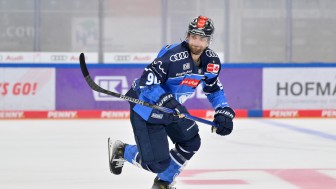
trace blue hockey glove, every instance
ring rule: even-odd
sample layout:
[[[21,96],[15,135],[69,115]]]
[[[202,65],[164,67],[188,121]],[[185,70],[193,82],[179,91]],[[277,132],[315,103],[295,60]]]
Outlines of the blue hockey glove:
[[[218,127],[212,127],[212,132],[216,131],[216,133],[223,136],[228,135],[232,132],[233,128],[233,121],[232,121],[235,116],[235,112],[229,107],[226,107],[222,108],[218,108],[216,109],[214,118],[213,122],[218,124]]]

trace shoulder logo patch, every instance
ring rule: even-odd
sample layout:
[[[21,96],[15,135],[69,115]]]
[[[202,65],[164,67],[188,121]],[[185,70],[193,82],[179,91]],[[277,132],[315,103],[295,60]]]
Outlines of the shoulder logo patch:
[[[208,71],[206,72],[216,73],[220,72],[219,71],[220,66],[217,64],[209,63],[207,66],[206,70]]]

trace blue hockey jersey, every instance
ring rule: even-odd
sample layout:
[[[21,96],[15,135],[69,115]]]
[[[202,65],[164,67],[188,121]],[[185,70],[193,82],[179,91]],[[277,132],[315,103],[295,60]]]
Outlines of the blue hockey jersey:
[[[208,48],[206,48],[200,57],[200,65],[198,66],[193,62],[187,42],[183,42],[179,44],[170,45],[163,47],[154,61],[146,67],[141,77],[133,82],[132,89],[132,96],[144,101],[154,104],[159,100],[160,96],[166,93],[170,93],[174,95],[177,100],[182,104],[193,94],[197,86],[201,84],[205,93],[213,108],[224,107],[229,105],[224,94],[222,85],[218,78],[221,68],[220,60],[215,52]],[[134,111],[142,117],[143,119],[148,120],[153,109],[137,104],[132,106]]]

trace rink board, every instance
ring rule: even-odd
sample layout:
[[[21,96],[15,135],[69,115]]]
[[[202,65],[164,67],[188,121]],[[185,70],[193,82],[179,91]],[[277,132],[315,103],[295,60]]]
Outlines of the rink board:
[[[56,111],[0,111],[0,119],[125,119],[129,118],[130,113],[129,110],[70,110]],[[332,118],[336,118],[336,110],[235,110],[236,114],[236,118],[258,117],[269,118]],[[214,110],[189,110],[190,114],[197,117],[208,119],[212,119],[214,115]]]

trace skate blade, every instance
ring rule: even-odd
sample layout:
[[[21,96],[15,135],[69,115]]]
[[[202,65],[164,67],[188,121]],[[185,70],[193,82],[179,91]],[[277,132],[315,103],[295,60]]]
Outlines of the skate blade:
[[[108,138],[108,149],[109,163],[110,172],[113,173],[112,170],[112,163],[111,165],[112,161],[111,163],[112,158],[113,146],[113,140],[110,138]]]

